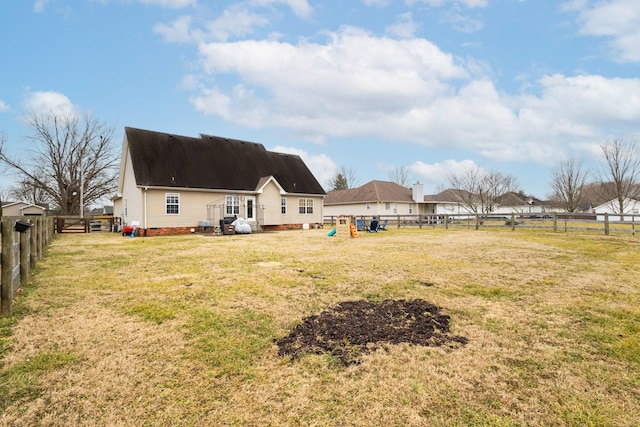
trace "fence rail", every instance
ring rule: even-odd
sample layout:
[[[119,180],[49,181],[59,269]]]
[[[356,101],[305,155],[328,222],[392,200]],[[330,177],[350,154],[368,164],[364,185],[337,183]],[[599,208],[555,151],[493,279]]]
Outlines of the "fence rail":
[[[401,228],[408,227],[427,228],[464,228],[471,229],[508,228],[513,230],[520,229],[544,229],[556,232],[581,231],[590,231],[602,233],[606,235],[613,233],[629,233],[634,235],[640,231],[640,214],[624,214],[621,219],[621,215],[604,213],[596,214],[559,213],[523,214],[507,214],[484,215],[456,214],[399,215],[375,215],[371,216],[353,215],[354,220],[361,220],[362,224],[366,225],[375,218],[382,222],[387,221],[387,228]],[[329,226],[335,226],[338,216],[324,216],[324,223]]]
[[[28,282],[31,269],[35,268],[38,261],[43,258],[45,250],[54,234],[54,226],[53,217],[2,217],[0,224],[1,232],[0,281],[0,317],[7,317],[12,316],[13,298],[18,289],[25,287]]]

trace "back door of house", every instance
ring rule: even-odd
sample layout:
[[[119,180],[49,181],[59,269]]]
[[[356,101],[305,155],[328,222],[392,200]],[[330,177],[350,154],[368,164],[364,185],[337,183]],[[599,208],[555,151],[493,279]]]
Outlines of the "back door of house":
[[[245,216],[246,220],[251,222],[255,222],[256,218],[255,197],[251,196],[247,196],[246,198],[245,211]]]

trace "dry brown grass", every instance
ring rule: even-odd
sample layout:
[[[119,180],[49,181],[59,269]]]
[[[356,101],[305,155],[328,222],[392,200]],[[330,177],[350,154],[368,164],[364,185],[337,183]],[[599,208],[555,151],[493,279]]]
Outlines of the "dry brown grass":
[[[54,240],[47,258],[40,263],[31,287],[15,300],[20,314],[3,355],[0,426],[50,425],[167,426],[223,425],[400,426],[502,425],[507,426],[633,426],[640,418],[640,286],[638,282],[639,244],[638,237],[517,231],[432,230],[394,229],[384,233],[366,234],[357,239],[328,238],[323,230],[215,237],[198,235],[131,239],[114,234],[64,235]],[[452,317],[452,333],[469,338],[467,346],[452,349],[389,345],[364,357],[361,364],[344,368],[329,356],[307,356],[294,362],[278,357],[275,341],[304,319],[344,300],[427,299]]]

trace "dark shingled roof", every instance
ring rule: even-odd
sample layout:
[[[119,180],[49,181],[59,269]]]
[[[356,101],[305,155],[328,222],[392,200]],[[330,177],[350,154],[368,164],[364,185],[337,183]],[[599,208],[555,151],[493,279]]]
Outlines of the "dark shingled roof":
[[[188,137],[126,127],[125,130],[137,185],[184,188],[219,189],[241,191],[255,191],[266,177],[273,176],[287,193],[313,194],[324,195],[324,190],[299,156],[267,151],[262,144],[207,135],[202,135],[198,138]]]

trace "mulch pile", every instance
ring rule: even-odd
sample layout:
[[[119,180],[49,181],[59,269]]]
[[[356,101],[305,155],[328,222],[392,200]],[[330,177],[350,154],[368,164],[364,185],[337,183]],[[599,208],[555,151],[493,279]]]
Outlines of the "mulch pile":
[[[449,335],[450,330],[449,326],[450,316],[442,314],[440,308],[423,300],[388,300],[378,303],[363,300],[343,302],[332,308],[319,314],[305,318],[302,324],[297,325],[288,336],[276,340],[280,356],[288,356],[294,360],[306,354],[330,354],[345,366],[360,363],[360,355],[374,350],[384,343],[396,344],[403,343],[426,346],[445,346],[454,347],[465,344],[469,341],[465,337]]]

